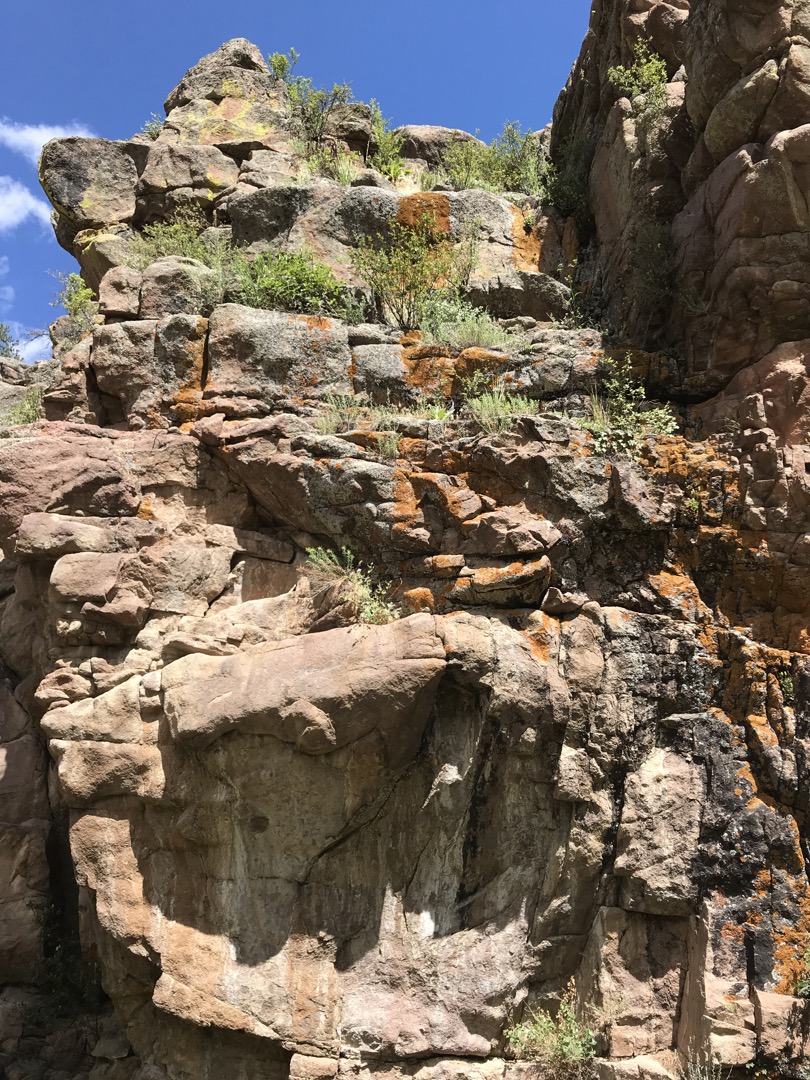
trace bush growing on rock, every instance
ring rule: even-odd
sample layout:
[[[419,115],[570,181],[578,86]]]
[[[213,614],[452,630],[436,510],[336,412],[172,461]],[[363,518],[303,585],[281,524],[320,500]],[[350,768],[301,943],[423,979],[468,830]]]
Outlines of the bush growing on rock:
[[[395,605],[385,599],[389,584],[375,580],[371,571],[363,569],[357,562],[352,552],[344,546],[339,553],[320,547],[307,549],[307,571],[318,587],[338,589],[342,594],[341,598],[352,607],[358,621],[368,624],[382,624],[390,622],[399,617],[399,612]]]
[[[661,116],[666,106],[667,69],[665,60],[654,51],[648,42],[640,40],[633,47],[633,59],[630,65],[619,65],[608,70],[608,80],[611,87],[620,97],[625,97],[635,104],[638,98],[643,98],[635,115],[649,123]]]
[[[50,305],[56,307],[63,307],[68,317],[68,322],[61,334],[61,341],[69,347],[77,343],[84,337],[93,332],[99,309],[92,289],[87,285],[79,274],[73,273],[68,274],[58,273],[56,276],[62,287]]]
[[[162,131],[164,122],[162,118],[153,112],[147,120],[143,124],[138,134],[144,136],[152,141],[157,140]]]
[[[310,152],[322,148],[327,122],[337,106],[351,102],[353,97],[349,83],[333,84],[331,88],[315,87],[312,79],[293,74],[301,54],[291,47],[287,54],[274,53],[267,59],[271,72],[286,84],[290,107],[290,123],[305,142]]]
[[[595,228],[590,196],[590,169],[593,158],[595,143],[594,137],[585,132],[581,132],[564,140],[556,157],[553,168],[549,170],[547,185],[548,199],[564,217],[574,217],[581,240],[589,239]]]
[[[22,401],[0,416],[0,427],[23,425],[33,423],[42,416],[42,401],[43,393],[40,387],[31,387],[26,393]]]
[[[131,261],[137,268],[144,268],[159,259],[175,256],[193,259],[215,271],[218,276],[204,291],[203,309],[208,311],[221,302],[229,300],[257,308],[278,309],[296,313],[326,315],[349,320],[363,316],[360,307],[340,284],[328,267],[317,262],[309,252],[264,252],[251,256],[232,246],[227,236],[210,228],[202,212],[195,208],[185,208],[177,213],[171,222],[148,225],[132,244]]]
[[[510,191],[546,196],[551,166],[537,133],[523,131],[519,123],[507,121],[498,136],[488,145],[472,139],[456,139],[445,152],[442,163],[444,172],[449,183],[458,190],[478,188],[499,193]]]
[[[434,217],[425,213],[414,226],[395,221],[389,224],[384,234],[363,238],[352,256],[356,271],[372,290],[382,312],[391,317],[400,328],[407,331],[419,327],[423,321],[428,300],[436,288],[456,288],[467,280],[472,269],[473,255],[472,241],[463,241],[459,247],[450,235],[437,229]]]
[[[375,99],[371,99],[370,104],[372,119],[372,135],[376,150],[369,156],[368,163],[393,182],[401,178],[404,170],[404,161],[401,152],[404,140],[402,135],[395,131],[390,129],[389,122],[383,115],[379,104]]]
[[[137,269],[144,269],[158,259],[175,256],[194,259],[213,269],[220,269],[228,260],[231,253],[230,245],[225,237],[215,232],[207,233],[209,224],[201,209],[195,206],[186,206],[177,210],[170,221],[148,224],[135,238],[131,246],[130,261]]]
[[[590,1080],[597,1076],[596,1060],[596,1039],[594,1031],[586,1024],[577,1018],[572,994],[569,990],[561,1001],[556,1017],[543,1009],[530,1012],[528,1019],[504,1032],[511,1055],[519,1059],[537,1062],[543,1067],[543,1073],[551,1080]]]
[[[425,303],[421,326],[424,341],[428,344],[440,344],[459,351],[472,347],[518,351],[526,346],[526,339],[521,335],[506,330],[497,323],[488,312],[475,306],[452,292],[439,291],[429,297]]]
[[[233,278],[226,291],[232,299],[251,307],[282,310],[304,314],[317,314],[346,319],[359,318],[361,314],[356,303],[347,294],[328,267],[317,262],[308,251],[278,252],[260,252],[250,260],[239,252],[235,252],[231,268]]]
[[[629,356],[620,361],[606,361],[610,374],[600,389],[594,388],[591,394],[591,416],[577,422],[593,435],[597,454],[636,457],[641,439],[648,435],[672,435],[677,429],[677,419],[668,406],[650,406],[646,404],[644,387],[634,381],[631,374]]]

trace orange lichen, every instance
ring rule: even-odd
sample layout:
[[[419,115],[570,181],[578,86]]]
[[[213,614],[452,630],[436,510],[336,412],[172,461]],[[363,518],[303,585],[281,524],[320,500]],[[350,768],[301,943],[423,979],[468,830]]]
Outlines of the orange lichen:
[[[540,230],[532,226],[527,225],[524,215],[518,207],[510,206],[512,217],[511,231],[513,244],[512,253],[512,262],[516,269],[525,271],[534,272],[539,270],[543,247],[543,243]]]
[[[403,611],[409,613],[426,612],[431,612],[435,610],[436,604],[436,600],[433,593],[429,588],[423,587],[408,590],[402,595],[401,602]]]
[[[810,947],[810,888],[805,881],[804,886],[798,886],[799,890],[798,906],[799,916],[794,924],[785,926],[774,933],[775,949],[774,953],[775,969],[779,982],[775,988],[776,992],[788,994],[794,993],[799,978],[808,973],[803,959],[805,951]]]
[[[415,228],[427,217],[436,231],[447,234],[451,233],[450,209],[450,201],[446,194],[438,192],[422,192],[406,196],[400,199],[397,214],[397,223]]]

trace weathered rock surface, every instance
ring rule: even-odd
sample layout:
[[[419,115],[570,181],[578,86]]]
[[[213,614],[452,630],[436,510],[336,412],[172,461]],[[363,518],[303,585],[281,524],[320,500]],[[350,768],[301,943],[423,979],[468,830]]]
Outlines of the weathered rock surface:
[[[200,61],[168,99],[168,125],[153,144],[105,144],[91,176],[75,140],[49,144],[42,164],[65,244],[77,246],[101,286],[100,325],[60,359],[61,377],[45,397],[45,421],[4,431],[0,452],[0,1067],[21,1078],[36,1054],[57,1075],[103,1080],[328,1079],[534,1080],[538,1066],[510,1060],[506,1029],[538,1008],[555,1008],[572,978],[579,1008],[596,1007],[601,1077],[671,1077],[698,1061],[797,1076],[808,1060],[806,1003],[794,996],[810,932],[808,865],[810,467],[801,304],[775,312],[777,285],[802,210],[797,198],[761,221],[729,214],[722,177],[762,208],[760,181],[799,184],[802,138],[775,126],[801,102],[800,49],[791,43],[771,104],[762,104],[774,80],[742,12],[707,0],[694,25],[711,9],[737,44],[716,71],[670,85],[672,122],[686,108],[709,155],[726,153],[735,130],[770,140],[756,151],[734,148],[681,196],[684,247],[734,242],[747,220],[762,291],[743,320],[733,265],[689,254],[729,296],[703,317],[736,319],[741,345],[694,349],[682,366],[668,354],[632,354],[640,378],[690,394],[693,437],[645,439],[636,458],[603,455],[563,409],[579,409],[607,351],[602,333],[537,324],[568,302],[552,273],[571,249],[553,215],[529,227],[522,211],[487,192],[404,194],[379,188],[289,184],[289,158],[268,117],[254,130],[205,126],[227,101],[281,109],[281,92],[254,46],[238,39]],[[523,329],[513,351],[435,347],[386,327],[215,303],[200,311],[210,272],[192,260],[167,259],[133,272],[119,252],[131,229],[189,199],[216,211],[245,246],[310,247],[352,283],[347,256],[358,237],[429,212],[451,236],[473,223],[483,241],[472,294]],[[644,140],[629,110],[598,93],[626,38],[647,33],[671,65],[699,53],[685,3],[599,4],[580,68],[600,75],[572,83],[558,117],[560,139],[598,117],[607,123],[596,157],[616,185]],[[485,371],[558,413],[517,417],[509,431],[492,435],[447,407],[444,420],[388,415],[387,446],[369,423],[321,424],[336,404],[457,399],[460,380]],[[81,948],[116,1010],[43,1035],[30,1018],[31,976],[48,957],[41,912]],[[402,618],[358,624],[348,584],[313,573],[305,552],[315,546],[343,549],[379,571]],[[623,203],[595,205],[605,281],[620,269],[633,222],[633,187],[622,188]],[[699,174],[675,149],[661,181]],[[363,135],[364,113],[342,115],[339,138]],[[22,377],[13,365],[0,370],[3,387]]]

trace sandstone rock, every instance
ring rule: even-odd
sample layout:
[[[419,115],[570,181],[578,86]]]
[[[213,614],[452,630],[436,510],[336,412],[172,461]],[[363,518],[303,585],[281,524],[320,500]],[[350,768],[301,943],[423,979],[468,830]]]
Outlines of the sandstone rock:
[[[220,297],[222,286],[217,273],[196,260],[174,256],[157,260],[144,271],[140,296],[139,316],[142,320],[158,319],[178,313],[193,314],[212,308]]]
[[[422,159],[432,168],[440,166],[444,152],[456,141],[480,141],[465,131],[429,125],[408,125],[397,129],[397,133],[403,138],[402,153],[404,157]]]
[[[795,984],[806,939],[806,727],[810,450],[805,444],[806,83],[803,9],[751,13],[735,2],[619,4],[597,3],[581,61],[556,113],[553,149],[600,130],[589,181],[597,232],[590,247],[554,209],[474,191],[403,194],[391,188],[288,183],[295,160],[276,121],[285,95],[252,45],[233,41],[192,69],[168,102],[171,116],[155,143],[101,144],[97,180],[111,215],[84,222],[64,162],[81,147],[45,151],[66,191],[56,233],[102,290],[106,320],[86,342],[60,353],[61,378],[46,400],[47,421],[0,438],[0,979],[29,980],[42,948],[36,914],[52,901],[75,926],[127,1028],[127,1041],[102,1018],[40,1036],[23,1025],[24,991],[0,989],[0,1070],[111,1080],[189,1080],[239,1071],[273,1080],[420,1076],[422,1080],[534,1080],[536,1064],[503,1060],[506,1028],[540,1008],[552,1010],[573,978],[579,1007],[603,1010],[601,1077],[677,1076],[676,1057],[741,1070],[764,1052],[769,1069],[793,1068],[806,1049],[793,1025]],[[135,228],[193,200],[216,215],[218,235],[254,249],[312,250],[350,286],[356,240],[429,214],[448,236],[480,242],[470,291],[520,334],[512,351],[469,349],[456,356],[386,328],[223,305],[201,318],[185,265],[157,263],[142,278],[124,269],[136,186]],[[395,459],[366,427],[330,436],[318,431],[327,395],[352,394],[405,403],[457,393],[460,378],[482,370],[555,409],[489,435],[461,412],[442,422],[394,413]],[[646,438],[635,460],[603,454],[575,422],[608,357],[626,354],[650,393],[664,391],[716,436]],[[306,561],[307,548],[346,549],[406,617],[378,625],[357,624],[344,587],[321,588]],[[605,84],[637,39],[651,40],[670,73],[659,135]],[[592,330],[537,325],[538,316],[564,313],[567,287],[553,277],[578,259],[576,298],[624,318],[637,343],[666,331],[684,354],[641,352]],[[678,294],[651,305],[632,291],[659,266],[635,259],[640,236],[665,236],[673,216]],[[331,131],[335,144],[367,139],[366,111],[352,105]],[[410,150],[426,162],[454,133],[413,134]],[[5,365],[2,386],[29,386],[35,374]],[[724,411],[741,430],[719,434]]]
[[[139,312],[142,273],[130,267],[120,266],[113,268],[106,273],[99,284],[99,309],[105,315],[112,315],[131,318],[136,318]]]
[[[622,883],[622,902],[628,909],[657,914],[663,911],[674,914],[689,914],[698,895],[690,881],[690,861],[698,839],[700,824],[700,807],[703,797],[703,778],[699,769],[675,755],[658,749],[626,783],[624,803],[617,842],[616,874],[627,879]]]
[[[275,105],[264,100],[245,100],[241,97],[228,97],[220,101],[196,100],[172,110],[167,117],[160,141],[167,144],[192,145],[218,147],[241,156],[252,150],[267,148],[278,150],[289,150],[288,136],[281,126],[284,122],[284,116]]]
[[[166,113],[195,100],[208,99],[218,102],[229,97],[250,99],[261,98],[274,90],[275,85],[261,51],[254,45],[242,37],[225,43],[213,52],[205,56],[187,72],[179,84],[166,99],[165,108]]]
[[[393,767],[401,767],[413,752],[425,724],[438,678],[444,668],[443,651],[428,616],[415,616],[387,627],[329,631],[302,639],[300,644],[287,643],[281,655],[270,653],[224,660],[187,658],[165,668],[162,681],[164,704],[177,738],[202,747],[236,727],[254,734],[272,734],[308,753],[326,753],[362,738],[380,725],[379,707],[385,701],[382,739]],[[269,684],[261,673],[264,666],[282,661],[287,677]],[[338,676],[350,654],[352,667],[345,684]],[[209,701],[208,681],[217,688],[215,701]]]
[[[217,196],[236,183],[238,176],[238,165],[213,145],[155,143],[150,150],[146,166],[140,178],[137,189],[139,214],[147,219],[168,217],[179,207],[192,203],[208,210]]]
[[[52,140],[44,146],[39,165],[40,181],[59,213],[81,229],[105,224],[130,221],[135,211],[135,188],[138,177],[138,171],[127,144],[74,136]]]
[[[209,412],[225,411],[232,416],[248,415],[257,398],[269,404],[295,388],[308,397],[321,399],[324,395],[351,392],[348,375],[351,359],[346,328],[336,320],[315,316],[295,315],[225,304],[216,308],[211,316],[208,346],[210,370],[203,397]]]
[[[45,509],[64,509],[105,516],[134,513],[138,505],[138,494],[131,471],[117,455],[111,442],[72,432],[68,429],[56,450],[47,439],[25,438],[0,443],[0,481],[6,494],[0,509],[0,538],[4,541],[14,532],[27,513],[39,512]]]

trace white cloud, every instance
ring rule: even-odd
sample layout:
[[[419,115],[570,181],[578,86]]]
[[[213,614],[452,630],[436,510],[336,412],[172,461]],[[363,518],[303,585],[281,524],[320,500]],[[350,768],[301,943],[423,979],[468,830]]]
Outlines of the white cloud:
[[[0,315],[6,315],[11,308],[14,302],[16,295],[14,287],[9,285],[0,285]],[[0,279],[8,275],[10,268],[9,260],[7,256],[0,256]]]
[[[94,133],[81,124],[76,123],[69,125],[21,124],[4,117],[0,119],[0,144],[13,151],[22,154],[36,167],[42,146],[51,139],[72,136],[92,137]]]
[[[40,335],[36,337],[21,343],[19,347],[19,353],[25,363],[33,363],[41,360],[50,359],[52,356],[52,347],[49,335]]]
[[[39,198],[23,184],[9,176],[0,176],[0,233],[13,230],[31,218],[46,226],[50,224],[51,209],[45,201]]]
[[[52,358],[52,345],[48,334],[40,334],[31,338],[30,333],[23,324],[15,321],[10,321],[8,324],[11,335],[18,343],[18,351],[23,361],[28,364],[43,360]]]

